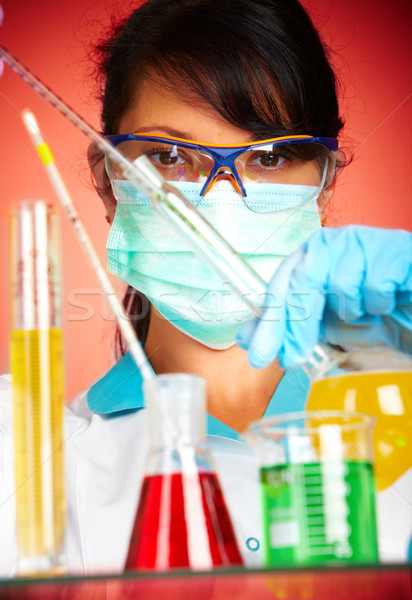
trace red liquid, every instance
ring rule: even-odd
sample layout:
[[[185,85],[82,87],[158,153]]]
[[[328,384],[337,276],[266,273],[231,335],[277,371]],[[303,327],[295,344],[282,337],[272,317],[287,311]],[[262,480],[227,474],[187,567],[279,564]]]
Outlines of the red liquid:
[[[144,479],[126,563],[126,569],[145,569],[166,570],[173,567],[210,568],[214,566],[242,566],[243,562],[237,544],[233,528],[217,478],[213,473],[199,473],[193,476],[200,486],[201,494],[201,506],[199,502],[199,495],[186,485],[186,503],[183,477],[181,473],[151,476]],[[209,566],[198,566],[204,564],[205,554],[210,562]],[[202,538],[207,541],[203,546],[197,542]]]

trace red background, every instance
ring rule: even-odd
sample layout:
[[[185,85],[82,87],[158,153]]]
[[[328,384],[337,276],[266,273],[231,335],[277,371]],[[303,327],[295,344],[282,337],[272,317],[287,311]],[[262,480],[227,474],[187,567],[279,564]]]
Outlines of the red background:
[[[411,85],[412,62],[411,41],[412,7],[410,0],[303,0],[325,40],[333,51],[333,60],[341,80],[341,105],[346,124],[342,142],[355,151],[354,160],[342,175],[335,194],[333,224],[358,223],[386,227],[412,229],[410,145],[412,116]],[[0,373],[8,372],[9,299],[8,292],[7,207],[14,201],[33,198],[55,199],[53,192],[21,122],[20,111],[28,106],[35,113],[45,137],[53,148],[58,165],[101,258],[105,261],[104,249],[107,230],[103,209],[91,186],[85,154],[88,141],[6,67],[0,82],[0,161],[1,185],[0,208],[0,273],[2,284],[0,320]],[[123,15],[136,3],[128,0],[71,0],[67,2],[52,0],[2,0],[5,16],[0,32],[0,41],[59,95],[94,126],[99,127],[99,108],[89,75],[88,44],[96,38],[109,21],[110,14]],[[89,385],[113,362],[113,322],[93,274],[88,267],[69,226],[63,217],[64,287],[64,325],[66,344],[66,365],[68,398]]]

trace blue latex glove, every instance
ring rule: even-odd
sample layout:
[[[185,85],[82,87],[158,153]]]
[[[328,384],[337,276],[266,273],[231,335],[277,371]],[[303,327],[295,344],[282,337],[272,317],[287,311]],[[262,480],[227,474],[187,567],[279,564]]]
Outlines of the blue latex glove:
[[[246,323],[239,331],[237,340],[240,346],[248,349],[249,360],[252,365],[258,368],[264,367],[277,357],[281,366],[285,368],[297,367],[305,362],[320,339],[336,344],[357,346],[387,343],[404,351],[412,353],[412,233],[399,230],[389,230],[358,226],[350,226],[337,229],[321,229],[296,251],[284,260],[268,285],[263,315],[260,319]]]

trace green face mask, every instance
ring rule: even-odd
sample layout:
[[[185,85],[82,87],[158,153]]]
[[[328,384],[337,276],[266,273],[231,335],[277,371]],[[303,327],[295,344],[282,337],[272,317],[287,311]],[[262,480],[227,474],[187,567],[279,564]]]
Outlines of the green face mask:
[[[229,282],[223,280],[198,258],[189,245],[153,208],[147,197],[128,181],[112,180],[112,186],[117,202],[116,214],[110,232],[107,244],[108,270],[145,295],[159,312],[176,327],[187,335],[214,349],[224,349],[234,345],[237,331],[242,323],[255,317],[250,309],[231,289]],[[198,210],[251,265],[264,281],[269,281],[282,259],[293,251],[321,226],[317,203],[318,188],[307,186],[263,184],[246,185],[247,194],[253,197],[254,202],[261,202],[269,212],[253,212],[245,204],[242,196],[236,193],[229,181],[219,181],[202,200]],[[201,183],[171,182],[190,200],[198,203]]]

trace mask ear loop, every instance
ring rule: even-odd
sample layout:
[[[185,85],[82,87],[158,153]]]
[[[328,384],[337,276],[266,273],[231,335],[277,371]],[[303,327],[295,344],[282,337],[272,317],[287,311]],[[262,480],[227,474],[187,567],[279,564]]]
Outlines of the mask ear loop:
[[[336,170],[336,155],[334,151],[329,151],[323,174],[321,183],[320,184],[320,191],[322,191],[325,186],[326,178],[328,173],[329,167],[330,166],[331,170],[330,181],[332,181]],[[331,164],[332,165],[329,165],[329,160]],[[333,155],[333,159],[332,161],[332,157]]]
[[[326,179],[329,168],[329,165],[330,155],[329,153],[323,172],[323,174],[320,186],[320,190],[319,194],[322,192],[325,186]],[[336,159],[335,152],[331,151],[333,156],[333,166],[332,164],[333,172],[331,178],[333,181],[333,176],[335,172],[336,168]],[[326,216],[322,219],[321,223],[321,227],[327,226],[326,225],[328,221],[328,218]],[[333,192],[334,190],[334,185],[333,187]]]

